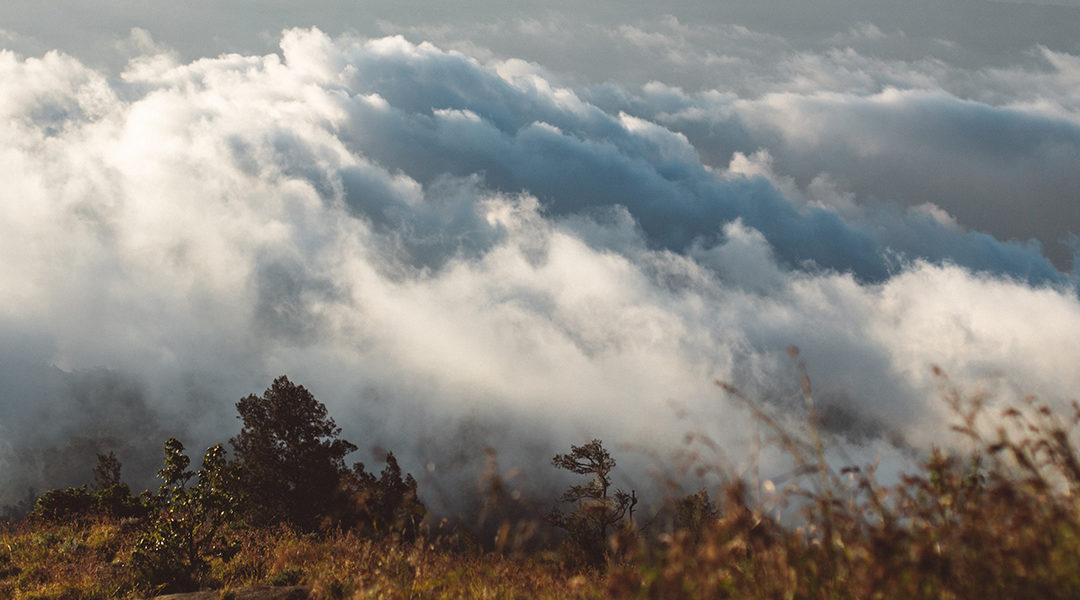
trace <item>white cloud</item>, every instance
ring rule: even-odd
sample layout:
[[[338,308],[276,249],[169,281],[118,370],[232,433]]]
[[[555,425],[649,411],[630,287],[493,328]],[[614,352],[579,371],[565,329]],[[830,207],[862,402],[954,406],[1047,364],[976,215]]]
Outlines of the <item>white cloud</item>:
[[[800,346],[822,403],[857,415],[844,431],[851,444],[879,445],[890,431],[924,443],[943,430],[933,363],[968,385],[1000,376],[1053,400],[1066,399],[1080,383],[1067,361],[1080,353],[1080,304],[1067,276],[1053,270],[1034,248],[963,230],[945,205],[861,202],[832,162],[805,181],[790,174],[806,155],[903,157],[921,139],[940,161],[945,141],[926,130],[899,140],[892,135],[929,114],[996,124],[1039,123],[1022,111],[962,102],[942,92],[778,94],[748,100],[721,93],[690,95],[670,86],[652,85],[625,111],[607,110],[528,63],[505,61],[487,66],[467,56],[399,38],[333,38],[315,30],[290,30],[282,38],[283,57],[233,54],[187,62],[153,51],[113,79],[60,52],[33,59],[0,52],[0,129],[0,214],[10,230],[0,240],[0,340],[0,355],[20,357],[0,370],[5,386],[0,402],[6,480],[16,458],[50,443],[61,445],[89,422],[113,439],[124,432],[106,427],[111,389],[141,424],[138,451],[166,429],[211,442],[233,433],[232,403],[284,372],[324,400],[352,440],[389,446],[412,466],[461,452],[458,430],[476,426],[508,462],[545,466],[550,453],[592,435],[616,444],[647,439],[663,451],[678,445],[687,427],[671,404],[696,414],[695,425],[738,450],[748,418],[711,383],[723,378],[797,420],[790,345]],[[735,118],[760,144],[711,169],[687,123],[720,127]],[[19,481],[50,485],[43,467]],[[987,175],[986,163],[969,163],[973,179]],[[45,417],[46,428],[23,433]],[[641,467],[640,455],[620,463]]]

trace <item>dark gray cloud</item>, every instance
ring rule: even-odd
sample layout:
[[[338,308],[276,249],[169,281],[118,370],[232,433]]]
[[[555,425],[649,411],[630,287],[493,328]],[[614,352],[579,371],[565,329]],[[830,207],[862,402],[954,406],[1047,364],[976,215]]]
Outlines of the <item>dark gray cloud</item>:
[[[755,144],[767,145],[776,168],[804,186],[823,173],[841,181],[856,197],[912,206],[928,202],[940,206],[964,224],[1006,238],[1041,240],[1046,252],[1065,269],[1071,264],[1072,250],[1064,243],[1080,222],[1080,176],[1073,167],[1080,158],[1080,127],[1071,119],[1012,108],[1000,108],[963,100],[938,92],[888,90],[868,97],[845,95],[776,94],[754,101],[684,97],[686,105],[650,116],[683,133],[712,161],[728,161],[734,152],[753,152]],[[918,236],[925,241],[941,237],[926,231]]]

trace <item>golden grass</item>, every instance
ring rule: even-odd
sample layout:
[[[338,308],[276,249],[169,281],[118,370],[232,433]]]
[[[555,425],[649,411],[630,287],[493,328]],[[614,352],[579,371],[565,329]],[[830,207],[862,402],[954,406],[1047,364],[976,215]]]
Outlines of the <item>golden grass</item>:
[[[0,597],[14,600],[77,599],[91,600],[123,597],[133,590],[133,584],[126,572],[123,560],[131,551],[136,531],[131,523],[105,520],[93,520],[75,523],[53,524],[22,522],[0,528]]]
[[[600,575],[582,575],[534,558],[520,558],[450,549],[429,541],[408,544],[360,538],[348,531],[317,536],[300,534],[284,527],[230,532],[241,544],[241,550],[229,561],[211,560],[211,572],[203,583],[206,588],[234,589],[250,585],[303,585],[312,588],[313,600],[424,598],[440,599],[467,598],[604,598]],[[142,598],[153,592],[140,586],[126,565],[138,532],[124,523],[104,520],[67,524],[21,523],[5,526],[0,533],[0,598],[15,600],[82,600]]]

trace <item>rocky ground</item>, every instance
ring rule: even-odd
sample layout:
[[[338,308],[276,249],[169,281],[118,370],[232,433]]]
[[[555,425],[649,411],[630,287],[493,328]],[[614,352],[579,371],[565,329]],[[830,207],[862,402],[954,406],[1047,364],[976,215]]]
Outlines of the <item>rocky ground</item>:
[[[158,596],[150,600],[308,600],[310,588],[296,586],[284,587],[252,586],[228,590],[222,590],[172,594]]]

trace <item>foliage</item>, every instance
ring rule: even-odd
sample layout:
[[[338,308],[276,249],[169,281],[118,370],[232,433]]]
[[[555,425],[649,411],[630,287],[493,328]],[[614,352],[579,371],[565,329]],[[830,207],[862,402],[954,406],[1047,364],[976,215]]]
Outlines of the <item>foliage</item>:
[[[96,508],[97,502],[96,495],[87,488],[86,484],[78,487],[60,488],[46,491],[37,499],[30,515],[32,518],[55,521],[89,514]]]
[[[97,455],[97,464],[94,470],[96,505],[98,513],[117,518],[143,517],[147,515],[148,509],[143,499],[132,495],[130,488],[121,480],[122,465],[113,452]]]
[[[99,490],[95,493],[98,513],[117,518],[143,518],[149,513],[143,498],[134,496],[126,484],[121,483]]]
[[[131,564],[146,583],[160,590],[181,591],[195,587],[208,568],[207,557],[229,558],[235,549],[219,533],[233,519],[236,501],[223,447],[219,444],[208,449],[203,459],[202,467],[197,473],[188,469],[191,460],[185,455],[183,444],[173,437],[164,443],[165,465],[157,472],[163,483],[152,500],[153,511],[149,528],[137,541]]]
[[[700,541],[705,532],[721,515],[719,507],[711,500],[706,489],[701,489],[696,493],[687,495],[677,500],[675,504],[675,529],[684,532],[689,536],[691,541]]]
[[[363,463],[356,463],[351,470],[345,467],[344,457],[356,449],[355,445],[338,437],[341,431],[322,404],[305,387],[295,385],[282,375],[259,397],[252,395],[240,401],[236,406],[244,427],[232,440],[237,456],[235,468],[244,514],[251,523],[262,525],[285,522],[307,531],[334,526],[359,527],[373,534],[388,535],[407,541],[415,539],[426,510],[417,493],[417,483],[411,475],[402,476],[402,471],[393,453],[387,453],[386,466],[378,477],[365,471]]]
[[[574,503],[574,509],[567,515],[555,508],[547,517],[549,522],[567,531],[571,541],[579,548],[588,562],[599,565],[605,557],[609,536],[617,525],[628,515],[631,519],[633,509],[637,502],[636,493],[619,490],[609,497],[609,489],[611,485],[611,471],[617,463],[603,447],[600,440],[595,439],[582,446],[571,445],[571,453],[557,454],[552,459],[553,466],[578,474],[592,476],[585,484],[573,485],[559,498],[563,502]]]
[[[121,476],[122,466],[115,453],[110,451],[108,454],[97,454],[97,464],[94,470],[94,480],[96,489],[101,490],[107,489],[122,484]]]
[[[353,502],[351,518],[355,525],[363,527],[378,535],[388,535],[401,541],[413,541],[419,533],[421,523],[427,512],[418,494],[416,481],[410,473],[402,479],[402,471],[393,453],[389,452],[386,457],[386,465],[377,479],[374,474],[365,472],[363,463],[355,464],[347,482]]]
[[[323,517],[339,511],[343,500],[340,491],[342,480],[347,471],[343,457],[357,449],[355,445],[338,437],[341,430],[327,414],[326,407],[304,387],[295,385],[284,375],[277,378],[261,397],[250,395],[237,403],[238,418],[244,422],[240,433],[230,441],[235,451],[239,489],[244,515],[256,525],[286,521],[306,530],[315,530]]]
[[[48,490],[38,497],[30,514],[30,518],[54,521],[68,519],[85,518],[100,515],[122,518],[127,517],[141,517],[146,515],[146,507],[142,500],[132,495],[128,486],[120,480],[121,466],[114,453],[98,454],[98,463],[94,473],[96,490],[92,491],[85,485],[60,489]]]

